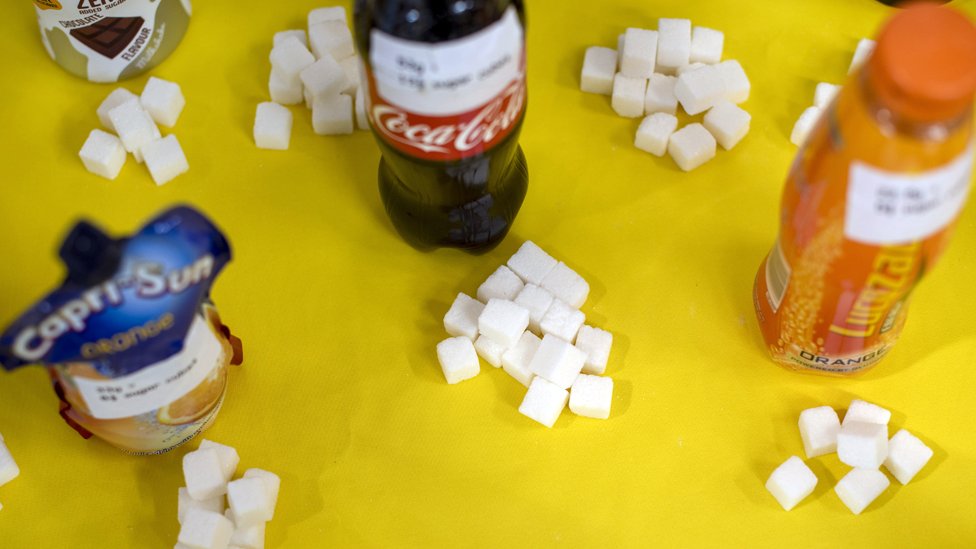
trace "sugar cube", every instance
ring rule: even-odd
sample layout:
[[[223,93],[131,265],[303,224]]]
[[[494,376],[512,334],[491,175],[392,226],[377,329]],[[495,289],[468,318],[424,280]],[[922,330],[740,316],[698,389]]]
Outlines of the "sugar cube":
[[[216,450],[212,448],[204,448],[185,454],[183,460],[183,471],[187,491],[192,498],[199,501],[206,500],[221,496],[226,493],[227,482],[224,476],[224,470]]]
[[[292,123],[292,113],[285,107],[273,102],[264,102],[257,106],[255,121],[253,131],[255,142],[258,148],[277,150],[287,150],[289,146]]]
[[[443,320],[446,332],[453,336],[463,336],[473,341],[478,335],[478,318],[481,314],[484,308],[484,304],[477,300],[463,293],[459,293],[446,314]]]
[[[724,33],[720,31],[704,27],[695,26],[692,31],[691,48],[689,61],[693,63],[698,62],[709,64],[715,64],[720,62],[723,50],[724,42]]]
[[[273,37],[273,46],[277,46],[285,40],[292,37],[298,40],[307,47],[307,38],[305,30],[299,29],[288,30],[276,32]]]
[[[252,477],[234,480],[227,484],[227,499],[228,505],[233,514],[234,523],[238,527],[248,527],[269,520],[272,513],[270,495],[264,480]]]
[[[821,109],[815,106],[811,106],[806,109],[797,120],[791,132],[790,141],[795,145],[802,146],[811,132],[821,115]]]
[[[6,484],[20,475],[20,470],[13,457],[3,440],[0,436],[0,486]]]
[[[675,115],[677,108],[677,99],[674,94],[674,88],[677,78],[673,76],[669,76],[655,73],[651,75],[647,85],[644,101],[644,113],[651,114],[659,112]]]
[[[858,43],[848,70],[849,75],[858,69],[866,62],[873,52],[876,45],[875,41],[868,39],[861,39]]]
[[[308,30],[308,35],[311,51],[318,60],[330,55],[337,62],[355,54],[355,50],[351,33],[345,22],[330,20],[312,24]]]
[[[843,503],[855,514],[860,514],[865,508],[888,488],[890,482],[885,474],[874,468],[854,468],[843,477],[835,486],[834,490]]]
[[[829,105],[840,90],[841,86],[824,82],[821,82],[816,85],[814,97],[814,106],[824,110]]]
[[[342,68],[349,83],[341,92],[351,96],[356,94],[360,86],[360,58],[356,54],[339,61],[339,64]]]
[[[580,329],[575,344],[586,356],[582,372],[588,374],[600,375],[605,372],[613,341],[613,334],[599,328],[583,325]]]
[[[141,149],[144,160],[156,185],[162,185],[189,170],[189,166],[184,153],[175,135],[170,134],[164,138],[147,143]]]
[[[461,336],[446,339],[437,344],[437,356],[448,384],[455,384],[474,377],[480,373],[480,366],[476,352],[471,339]]]
[[[232,447],[211,441],[207,439],[202,439],[199,446],[200,449],[213,449],[217,452],[225,479],[229,482],[233,477],[240,460],[237,450]]]
[[[625,39],[626,36],[625,33],[618,34],[616,54],[617,52],[617,71],[619,72],[620,68],[622,64]]]
[[[785,510],[789,511],[801,501],[812,493],[817,483],[817,477],[799,457],[793,455],[773,471],[766,483],[766,488],[776,499]]]
[[[234,531],[230,539],[228,549],[264,549],[267,522],[260,522],[246,527],[236,526]],[[226,518],[233,520],[234,516],[232,510],[228,509],[224,514]]]
[[[669,139],[677,127],[679,121],[674,115],[663,112],[657,112],[644,118],[637,131],[635,139],[635,147],[660,157],[666,152]]]
[[[280,490],[281,481],[279,476],[269,471],[257,468],[250,468],[243,474],[243,478],[259,478],[263,480],[268,490],[271,510],[272,510],[269,520],[273,519],[274,513]]]
[[[331,56],[326,56],[319,59],[300,72],[300,78],[304,88],[310,95],[313,101],[320,99],[333,97],[343,91],[350,83],[343,68]]]
[[[509,300],[493,298],[489,300],[478,319],[479,332],[507,348],[515,345],[528,326],[529,320],[529,311]]]
[[[312,118],[314,132],[319,135],[340,135],[353,133],[354,128],[353,113],[353,98],[347,95],[341,94],[328,97],[319,97],[314,100]]]
[[[516,253],[508,259],[507,264],[511,269],[527,283],[540,285],[542,281],[556,266],[559,262],[531,241],[525,241]]]
[[[529,365],[529,370],[535,374],[542,377],[561,388],[567,389],[573,384],[580,373],[585,361],[585,354],[581,351],[566,341],[550,334],[545,334]]]
[[[619,116],[632,118],[642,116],[647,83],[647,79],[626,77],[623,73],[617,73],[614,77],[611,99],[611,106]]]
[[[115,179],[126,162],[126,151],[122,143],[116,136],[101,130],[96,129],[91,131],[80,151],[79,155],[86,169],[92,173],[111,180]]]
[[[610,412],[613,389],[613,382],[611,378],[584,374],[580,374],[570,389],[569,409],[577,415],[600,419],[608,419]]]
[[[195,508],[191,508],[186,513],[178,537],[178,542],[192,549],[223,549],[227,547],[234,530],[234,524],[222,514],[210,511]]]
[[[588,283],[572,269],[562,262],[558,262],[554,268],[544,277],[540,285],[558,298],[564,301],[572,307],[579,308],[584,304],[589,294],[590,288]]]
[[[679,76],[684,73],[696,70],[708,66],[704,63],[697,62],[695,63],[691,63],[677,68],[675,72]]]
[[[569,393],[563,388],[559,387],[540,377],[534,377],[531,382],[527,392],[519,408],[520,413],[548,427],[552,427],[565,407],[569,399]]]
[[[594,46],[586,49],[581,75],[581,91],[591,93],[610,95],[613,88],[613,80],[617,64],[617,51],[607,48]]]
[[[347,20],[345,8],[340,6],[333,7],[325,7],[313,9],[308,13],[307,20],[307,25],[309,28],[318,23],[329,21],[338,21],[346,24]]]
[[[850,421],[859,421],[884,425],[888,425],[891,417],[891,412],[879,406],[859,399],[856,399],[851,402],[842,422],[846,425]]]
[[[138,162],[142,162],[141,148],[148,143],[161,137],[158,127],[149,115],[142,107],[138,99],[131,99],[109,110],[109,117],[126,151],[133,153]]]
[[[477,299],[485,303],[494,298],[506,300],[514,300],[519,293],[524,288],[524,284],[519,276],[514,273],[509,267],[502,265],[487,278],[479,287],[477,291]]]
[[[714,157],[716,152],[716,142],[714,138],[701,124],[695,123],[688,125],[672,134],[668,144],[668,152],[681,169],[685,171],[691,171]]]
[[[657,64],[672,67],[680,67],[689,63],[691,51],[692,33],[691,21],[687,19],[658,18],[658,31]]]
[[[143,107],[150,115],[156,123],[170,128],[176,124],[185,105],[185,99],[178,84],[155,77],[150,77],[146,84],[140,97],[140,101]]]
[[[514,302],[528,310],[530,319],[529,326],[535,333],[541,333],[540,322],[554,300],[554,296],[549,291],[534,284],[529,283],[525,285],[515,298]]]
[[[750,82],[743,68],[739,62],[735,60],[727,60],[713,66],[718,70],[721,77],[725,99],[735,104],[739,104],[745,101],[749,98],[751,87]]]
[[[356,92],[354,104],[354,108],[357,128],[360,130],[370,130],[367,117],[364,91],[364,87],[360,86]]]
[[[190,508],[194,508],[219,513],[224,513],[224,496],[216,496],[212,498],[200,501],[193,499],[189,494],[185,486],[178,489],[178,522],[182,524],[186,515]]]
[[[138,100],[138,96],[124,88],[116,88],[101,103],[97,110],[97,115],[102,125],[106,128],[116,132],[115,128],[109,116],[109,112],[116,107],[131,100]]]
[[[883,463],[886,469],[903,485],[909,483],[914,477],[928,462],[934,455],[933,450],[926,445],[919,439],[902,428],[891,438],[888,444],[888,455]]]
[[[837,451],[837,439],[840,428],[840,423],[836,411],[829,406],[823,406],[803,410],[798,418],[799,429],[806,456],[811,458]]]
[[[626,28],[620,56],[620,73],[629,78],[636,80],[646,80],[654,71],[655,62],[657,58],[658,38],[658,32],[654,31],[635,28]]]
[[[278,44],[274,46],[269,57],[273,68],[277,69],[281,76],[287,80],[297,77],[303,70],[315,62],[315,58],[305,45],[300,41],[292,37],[284,39]]]
[[[543,316],[540,322],[540,329],[543,334],[553,335],[570,343],[573,343],[579,330],[585,321],[585,315],[577,309],[568,305],[561,299],[555,298],[549,308]]]
[[[840,430],[837,437],[837,453],[840,461],[853,467],[868,469],[877,469],[884,461],[887,456],[888,450],[887,426],[878,424],[858,421],[845,421]]]
[[[501,367],[502,356],[507,349],[502,345],[481,334],[474,342],[474,346],[476,351],[479,356],[495,368]]]
[[[703,125],[715,138],[718,143],[726,150],[732,149],[748,132],[750,128],[751,117],[749,113],[728,101],[723,100],[719,102],[706,113],[703,119]]]
[[[709,109],[726,96],[725,82],[719,68],[721,65],[708,65],[693,71],[686,72],[678,76],[674,89],[674,93],[677,99],[688,114],[694,115]]]
[[[541,339],[528,331],[523,333],[519,340],[515,346],[505,351],[502,356],[502,367],[506,373],[527,387],[529,386],[535,374],[528,368],[538,348],[541,343]]]
[[[294,105],[302,102],[304,91],[300,76],[296,76],[290,79],[284,77],[278,69],[272,67],[269,79],[269,93],[273,102],[283,105]]]

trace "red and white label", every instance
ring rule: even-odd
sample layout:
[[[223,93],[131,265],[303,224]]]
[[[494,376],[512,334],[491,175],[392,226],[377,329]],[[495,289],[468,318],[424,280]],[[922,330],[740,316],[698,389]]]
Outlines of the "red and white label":
[[[526,99],[525,78],[524,31],[515,8],[510,7],[500,20],[477,32],[460,39],[432,44],[404,40],[375,29],[371,31],[369,65],[365,69],[369,90],[368,112],[372,125],[387,143],[408,155],[428,160],[443,161],[459,160],[487,151],[510,134],[521,119]]]

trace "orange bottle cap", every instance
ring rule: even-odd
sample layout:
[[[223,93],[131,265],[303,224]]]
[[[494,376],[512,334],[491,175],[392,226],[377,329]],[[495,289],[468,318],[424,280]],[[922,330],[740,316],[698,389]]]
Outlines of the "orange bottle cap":
[[[960,12],[930,3],[918,3],[901,10],[889,20],[878,37],[876,48],[867,65],[868,76],[875,92],[882,103],[900,115],[922,122],[932,122],[951,119],[961,114],[972,104],[976,88],[976,26]]]

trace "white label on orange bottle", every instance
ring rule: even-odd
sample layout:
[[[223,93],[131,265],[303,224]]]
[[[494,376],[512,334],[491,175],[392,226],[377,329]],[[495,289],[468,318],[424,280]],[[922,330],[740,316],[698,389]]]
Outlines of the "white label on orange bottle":
[[[183,350],[168,358],[128,376],[107,380],[95,380],[77,377],[72,378],[93,417],[100,419],[116,419],[135,416],[149,412],[175,401],[202,383],[217,365],[222,349],[221,343],[205,321],[198,316],[192,324],[184,342]]]
[[[956,218],[965,203],[969,190],[973,165],[974,146],[970,146],[963,154],[945,166],[917,174],[908,174],[889,172],[856,161],[851,164],[847,196],[844,230],[847,239],[873,245],[889,245],[922,240],[940,231]]]

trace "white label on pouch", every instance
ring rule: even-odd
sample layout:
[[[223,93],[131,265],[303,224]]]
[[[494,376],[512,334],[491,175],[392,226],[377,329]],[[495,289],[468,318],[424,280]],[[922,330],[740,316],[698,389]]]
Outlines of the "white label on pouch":
[[[499,95],[515,80],[521,78],[523,69],[522,57],[524,44],[524,32],[515,9],[510,6],[500,20],[479,31],[459,39],[431,44],[400,39],[376,29],[371,31],[370,62],[378,94],[391,104],[418,115],[443,116],[465,113],[486,103]]]
[[[967,198],[972,173],[974,148],[970,145],[963,154],[945,166],[928,171],[909,175],[884,171],[857,161],[851,164],[847,195],[844,231],[848,239],[872,245],[887,245],[922,240],[941,230],[957,217]]]
[[[183,350],[164,360],[128,376],[107,380],[95,380],[77,377],[72,378],[93,416],[98,419],[116,419],[135,416],[149,412],[175,401],[199,385],[215,368],[223,347],[204,319],[196,317],[185,339]]]

